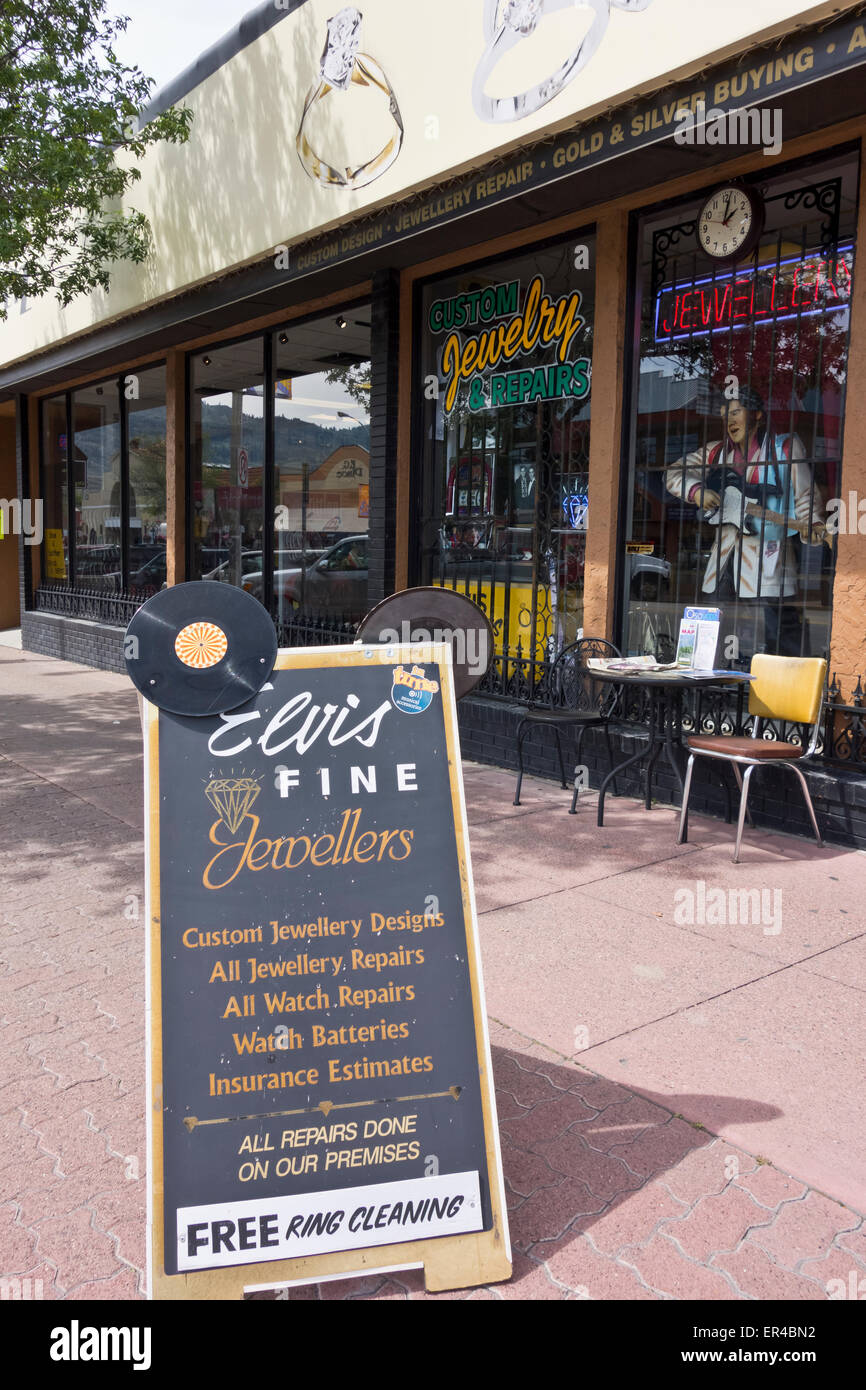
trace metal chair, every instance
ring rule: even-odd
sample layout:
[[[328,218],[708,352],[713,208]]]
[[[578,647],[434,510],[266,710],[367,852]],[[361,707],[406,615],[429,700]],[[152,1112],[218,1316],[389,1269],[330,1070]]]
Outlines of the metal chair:
[[[695,757],[706,757],[731,763],[741,793],[733,863],[738,863],[744,821],[747,814],[750,779],[756,767],[768,764],[789,768],[800,781],[818,845],[822,842],[808,786],[797,762],[813,756],[819,739],[827,665],[825,659],[788,657],[761,654],[753,656],[750,671],[755,678],[749,686],[749,714],[754,717],[751,737],[693,736],[688,740],[689,753],[677,844],[687,841],[688,807]],[[762,739],[761,730],[765,718],[812,726],[807,745]],[[741,776],[740,765],[746,768]]]
[[[619,687],[593,678],[592,672],[586,667],[587,658],[621,657],[620,651],[611,643],[601,638],[583,638],[564,648],[552,666],[549,679],[550,704],[527,707],[517,731],[518,775],[513,804],[518,806],[524,772],[523,759],[524,740],[533,728],[552,728],[555,734],[563,789],[568,788],[559,731],[564,727],[580,727],[577,739],[577,758],[579,763],[585,730],[590,726],[603,728],[607,744],[609,765],[613,770],[613,757],[608,724],[619,698]],[[570,813],[575,815],[579,789],[575,782]]]

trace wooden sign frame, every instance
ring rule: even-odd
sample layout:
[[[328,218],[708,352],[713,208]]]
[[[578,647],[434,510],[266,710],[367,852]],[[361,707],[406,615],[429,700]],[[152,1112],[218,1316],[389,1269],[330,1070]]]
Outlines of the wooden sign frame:
[[[276,671],[425,663],[438,665],[439,673],[471,995],[480,1086],[487,1177],[493,1227],[479,1232],[435,1237],[288,1259],[281,1259],[169,1275],[164,1264],[162,962],[160,915],[160,825],[159,710],[144,702],[145,786],[145,832],[147,863],[147,1008],[148,1280],[149,1298],[160,1300],[230,1300],[254,1291],[379,1272],[423,1268],[427,1291],[434,1292],[504,1281],[511,1277],[511,1256],[480,959],[450,651],[449,645],[369,647],[359,645],[330,648],[280,650],[275,666]]]

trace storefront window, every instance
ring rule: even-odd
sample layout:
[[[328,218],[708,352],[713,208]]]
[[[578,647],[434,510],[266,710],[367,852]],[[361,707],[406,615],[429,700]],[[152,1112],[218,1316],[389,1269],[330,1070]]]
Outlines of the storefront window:
[[[842,442],[856,211],[856,158],[843,159],[749,184],[765,217],[764,231],[751,255],[735,264],[714,260],[700,247],[700,232],[712,219],[700,215],[715,190],[642,220],[638,307],[640,339],[629,435],[628,514],[624,561],[624,648],[630,653],[672,660],[685,605],[719,607],[722,615],[718,664],[748,665],[754,651],[814,656],[828,653],[834,565],[833,499],[840,499]],[[721,193],[721,229],[730,224],[737,195]]]
[[[263,574],[264,477],[264,340],[259,337],[211,350],[192,358],[191,440],[192,454],[192,539],[190,573],[192,579],[215,579],[241,586],[246,578]]]
[[[166,579],[165,370],[161,366],[90,385],[44,401],[41,413],[42,486],[45,508],[42,578],[48,584],[73,582],[76,588],[147,596],[161,588]],[[70,487],[74,504],[72,536],[69,532]],[[69,416],[72,420],[71,448],[67,440]]]
[[[122,523],[120,402],[117,381],[82,388],[72,393],[73,429],[72,466],[75,494],[75,541],[74,574],[76,584],[85,588],[119,591],[122,587],[121,527]]]
[[[424,287],[422,379],[424,398],[420,582],[464,591],[488,612],[494,627],[498,654],[507,659],[544,660],[575,639],[582,627],[585,548],[587,521],[592,327],[594,315],[594,237],[580,233],[560,243],[429,283]]]
[[[159,367],[128,377],[126,389],[131,395],[127,403],[127,423],[129,474],[129,500],[128,531],[130,587],[135,593],[155,591],[161,588],[167,577],[165,368]]]
[[[365,304],[312,322],[290,325],[273,335],[274,388],[275,516],[273,597],[275,614],[282,623],[298,617],[357,623],[368,610],[367,534],[369,522],[370,307]]]
[[[42,574],[45,581],[52,584],[68,582],[69,576],[69,532],[67,450],[67,397],[63,395],[43,401],[41,414],[42,494],[44,501],[44,536],[42,562]]]

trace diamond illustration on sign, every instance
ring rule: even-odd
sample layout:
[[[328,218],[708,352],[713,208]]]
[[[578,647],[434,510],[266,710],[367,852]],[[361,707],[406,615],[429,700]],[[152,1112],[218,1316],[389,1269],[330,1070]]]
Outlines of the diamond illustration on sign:
[[[236,833],[241,823],[248,814],[260,791],[260,784],[253,778],[236,778],[234,779],[215,779],[208,784],[205,790],[206,795],[221,819],[231,833]]]
[[[182,663],[195,669],[207,669],[216,665],[226,655],[228,640],[223,630],[214,623],[202,621],[190,624],[180,631],[175,640],[175,652]]]
[[[346,7],[328,22],[328,38],[321,65],[321,75],[331,86],[341,90],[348,89],[360,44],[361,13],[355,7]]]
[[[503,16],[504,23],[512,30],[524,36],[530,35],[536,27],[541,13],[541,0],[507,0]]]

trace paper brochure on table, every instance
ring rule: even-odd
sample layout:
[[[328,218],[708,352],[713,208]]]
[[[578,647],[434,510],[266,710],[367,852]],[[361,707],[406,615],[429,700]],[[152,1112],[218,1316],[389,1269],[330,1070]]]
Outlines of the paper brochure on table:
[[[720,608],[687,607],[681,620],[675,664],[677,669],[710,671],[714,669],[720,626]]]

